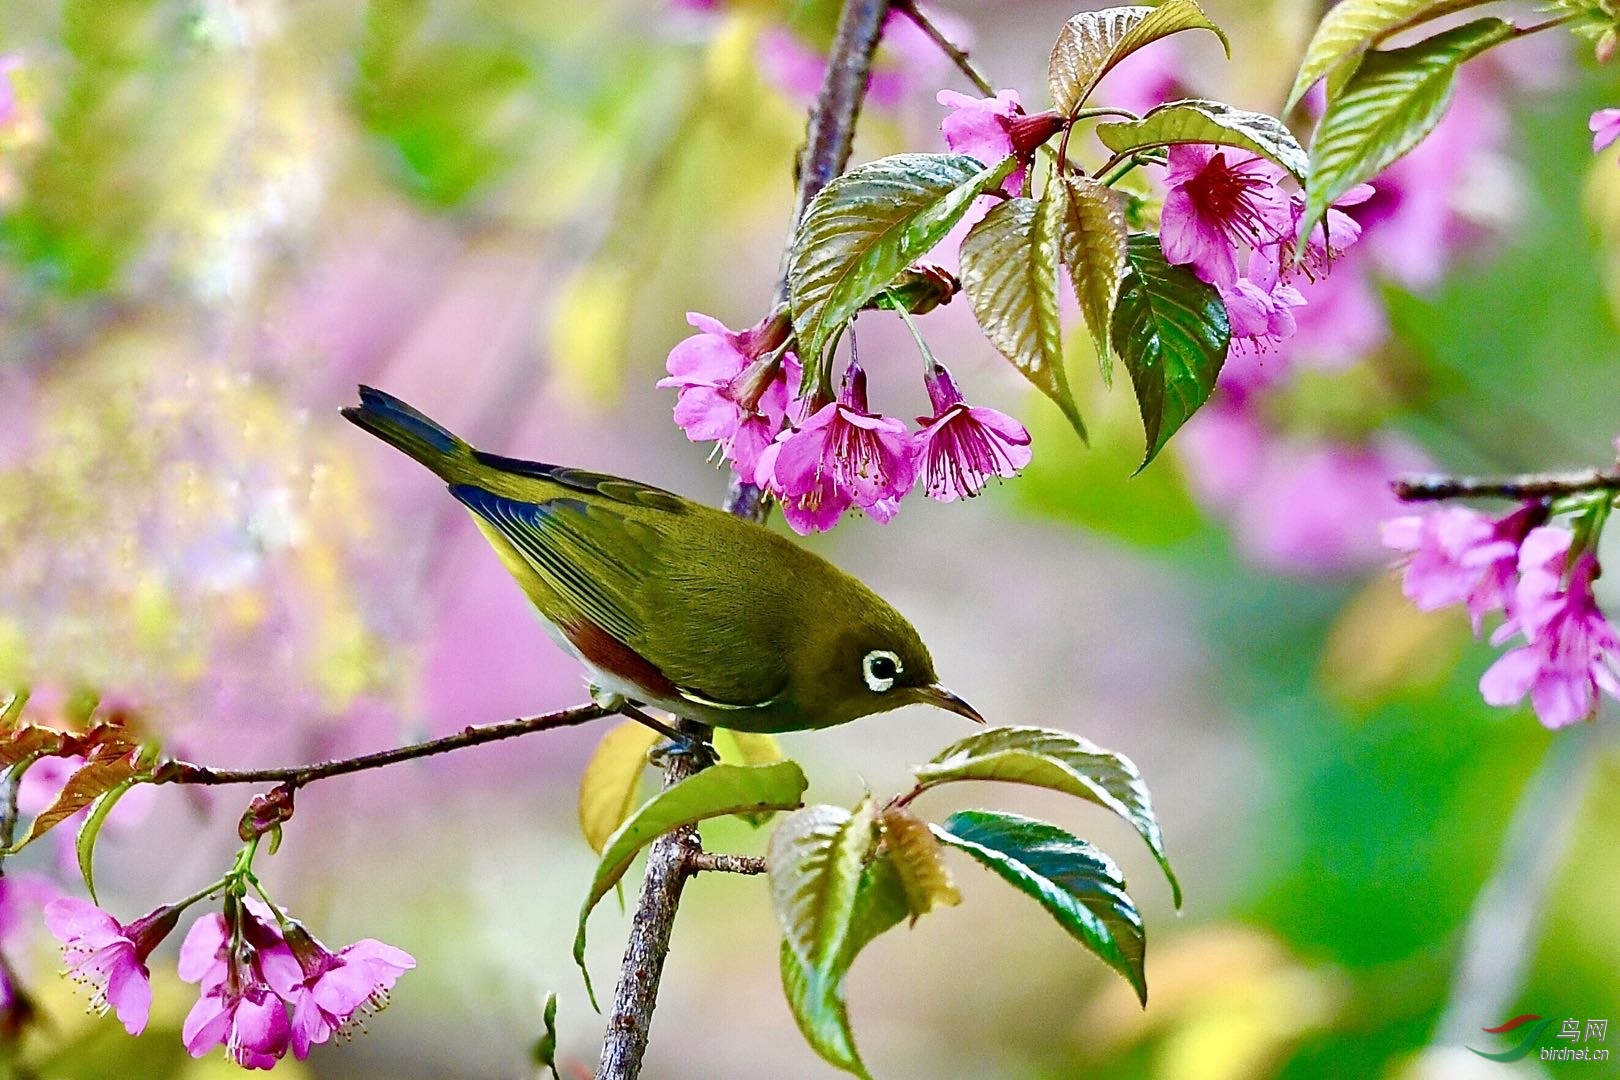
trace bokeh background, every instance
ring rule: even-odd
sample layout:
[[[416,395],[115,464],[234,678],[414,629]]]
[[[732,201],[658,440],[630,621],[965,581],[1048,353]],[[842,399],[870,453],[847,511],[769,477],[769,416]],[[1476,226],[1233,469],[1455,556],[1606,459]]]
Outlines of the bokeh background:
[[[792,161],[836,6],[507,0],[10,0],[0,33],[0,683],[34,686],[37,714],[70,713],[87,692],[131,705],[171,752],[216,765],[285,764],[358,751],[577,702],[583,688],[458,507],[425,472],[337,418],[358,381],[389,388],[494,451],[629,475],[712,502],[727,482],[670,421],[672,395],[653,386],[692,309],[741,327],[766,311],[791,204]],[[962,301],[922,320],[971,396],[1021,416],[1036,435],[1029,472],[964,505],[912,500],[889,526],[858,519],[808,543],[874,585],[921,627],[948,682],[996,722],[1064,726],[1132,756],[1147,774],[1189,899],[1181,916],[1135,835],[1094,809],[1053,795],[995,790],[933,793],[919,807],[934,816],[973,801],[1048,816],[1105,847],[1124,865],[1148,923],[1150,1009],[1022,897],[965,860],[954,865],[967,901],[879,939],[851,973],[851,1015],[868,1064],[883,1077],[1297,1078],[1552,1075],[1602,1066],[1500,1064],[1429,1047],[1524,1012],[1620,1021],[1620,773],[1612,722],[1550,736],[1529,713],[1485,708],[1474,685],[1492,655],[1456,616],[1420,616],[1403,603],[1376,538],[1389,473],[1411,464],[1499,470],[1607,462],[1619,423],[1620,169],[1589,154],[1585,117],[1620,92],[1574,43],[1542,35],[1470,68],[1450,119],[1363,212],[1364,243],[1317,293],[1288,354],[1242,358],[1271,369],[1263,392],[1224,395],[1144,474],[1133,401],[1073,365],[1094,435],[1088,451],[983,340]],[[587,727],[326,783],[305,791],[281,852],[260,865],[274,895],[332,945],[375,935],[419,958],[365,1036],[281,1069],[306,1077],[527,1077],[544,993],[558,991],[564,1068],[594,1065],[601,1030],[567,952],[594,859],[575,826],[576,780],[601,730]],[[647,1076],[792,1079],[832,1075],[800,1040],[777,986],[775,926],[762,882],[707,874],[688,888],[655,1021]],[[172,978],[172,944],[154,960],[159,1008],[141,1040],[82,1010],[25,900],[12,897],[6,947],[47,1019],[24,1032],[20,1058],[40,1077],[205,1077],[235,1072],[219,1055],[191,1063],[176,1035],[191,991]],[[119,808],[97,857],[103,904],[127,919],[205,884],[227,865],[247,791],[167,789]],[[1276,111],[1315,15],[1314,4],[1210,2],[1235,43],[1230,64],[1207,34],[1155,47],[1112,78],[1113,100],[1138,106],[1173,87]],[[908,767],[964,733],[953,716],[916,708],[784,741],[823,802],[902,790]],[[901,26],[889,35],[856,156],[941,148],[935,90],[966,83]],[[1046,51],[1073,4],[952,2],[936,11],[996,80],[1042,109]],[[905,417],[927,411],[910,342],[896,323],[861,330],[877,407]],[[1456,986],[1465,931],[1482,885],[1501,871],[1497,910],[1532,921],[1521,986],[1510,918],[1468,947],[1490,967],[1483,994]],[[589,961],[599,986],[611,984],[628,921],[610,900],[593,919]],[[68,839],[53,838],[8,863],[77,890]],[[755,852],[765,836],[738,822],[705,830],[711,846]],[[1542,780],[1504,862],[1508,825],[1538,769]]]

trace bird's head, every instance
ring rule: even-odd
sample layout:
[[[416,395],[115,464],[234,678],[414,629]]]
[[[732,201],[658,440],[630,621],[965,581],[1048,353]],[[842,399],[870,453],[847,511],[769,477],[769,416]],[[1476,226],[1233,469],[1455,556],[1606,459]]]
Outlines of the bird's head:
[[[986,722],[973,707],[938,682],[931,656],[914,627],[896,612],[884,605],[856,614],[856,618],[821,639],[814,648],[818,655],[809,658],[813,672],[805,703],[811,713],[823,718],[825,724],[835,724],[916,703],[930,704],[980,723]]]

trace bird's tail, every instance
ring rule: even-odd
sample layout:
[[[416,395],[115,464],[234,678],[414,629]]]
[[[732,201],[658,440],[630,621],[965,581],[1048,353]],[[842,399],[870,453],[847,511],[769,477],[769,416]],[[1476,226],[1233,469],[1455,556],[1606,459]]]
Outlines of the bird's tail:
[[[342,415],[351,422],[397,448],[447,480],[452,480],[457,466],[471,456],[470,446],[437,423],[401,400],[379,390],[361,385],[359,389],[361,405],[342,408]]]

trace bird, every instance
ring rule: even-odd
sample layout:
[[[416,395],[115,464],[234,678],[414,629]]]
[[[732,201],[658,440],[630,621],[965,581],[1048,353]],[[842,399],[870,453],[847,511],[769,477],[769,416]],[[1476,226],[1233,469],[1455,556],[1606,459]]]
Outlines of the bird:
[[[690,745],[690,741],[639,710],[646,705],[712,727],[771,734],[830,727],[911,704],[929,704],[983,724],[979,711],[939,683],[931,655],[912,623],[855,577],[762,525],[635,480],[481,452],[405,402],[378,389],[360,386],[360,404],[340,410],[346,419],[426,466],[445,482],[528,597],[553,640],[585,667],[596,700]]]

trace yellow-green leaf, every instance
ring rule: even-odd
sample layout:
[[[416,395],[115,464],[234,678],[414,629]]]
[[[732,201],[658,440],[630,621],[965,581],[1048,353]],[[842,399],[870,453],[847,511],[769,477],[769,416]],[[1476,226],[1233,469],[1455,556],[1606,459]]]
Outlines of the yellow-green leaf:
[[[1099,124],[1096,130],[1099,139],[1111,150],[1117,153],[1160,146],[1197,143],[1238,147],[1269,159],[1304,184],[1309,174],[1309,158],[1292,133],[1280,120],[1267,114],[1243,110],[1212,100],[1188,99],[1159,105],[1135,121]]]
[[[864,870],[856,890],[848,934],[836,962],[821,971],[812,968],[785,938],[780,946],[779,961],[785,995],[798,1025],[807,1042],[823,1059],[838,1068],[862,1078],[869,1078],[854,1041],[843,993],[844,978],[855,957],[871,940],[899,923],[909,911],[904,889],[888,853],[880,853]]]
[[[849,931],[858,884],[875,843],[873,807],[869,796],[852,811],[825,805],[807,807],[780,823],[771,838],[766,855],[774,907],[786,941],[814,972],[826,972],[840,954]]]
[[[1512,37],[1513,26],[1501,19],[1487,18],[1465,24],[1403,49],[1368,52],[1340,92],[1331,100],[1315,134],[1310,151],[1311,171],[1307,192],[1307,209],[1299,231],[1301,245],[1334,202],[1356,185],[1369,180],[1417,145],[1438,124],[1451,100],[1457,72],[1463,62]]]
[[[990,342],[997,347],[1029,381],[1059,405],[1083,440],[1086,436],[1083,422],[1068,385],[1063,363],[1058,294],[1058,241],[1063,203],[1056,186],[1042,203],[1026,198],[1011,198],[997,205],[968,234],[961,245],[961,281],[976,317]]]
[[[957,154],[899,154],[864,164],[834,179],[811,201],[794,235],[788,257],[789,300],[807,381],[814,376],[824,348],[851,317],[939,242],[979,195],[999,185],[1016,163],[1013,157],[987,167],[971,157]]]
[[[913,924],[917,918],[938,906],[955,906],[961,903],[961,896],[945,864],[941,845],[927,823],[903,807],[892,807],[882,812],[879,819],[884,844],[901,882]]]
[[[78,831],[75,843],[78,866],[92,902],[99,903],[94,883],[93,862],[95,844],[102,826],[106,819],[123,795],[142,780],[131,777],[94,801],[90,812]]]
[[[788,760],[772,765],[755,767],[716,764],[662,791],[643,805],[606,841],[587,899],[581,909],[573,952],[590,992],[591,985],[584,961],[587,921],[591,911],[628,869],[638,852],[658,837],[677,828],[707,819],[745,812],[799,808],[807,782],[798,764]]]
[[[1316,82],[1355,59],[1365,50],[1399,32],[1437,17],[1479,5],[1490,0],[1341,0],[1326,11],[1311,39],[1289,95],[1284,111],[1292,110]]]
[[[610,729],[599,742],[581,777],[578,798],[578,816],[583,835],[594,851],[601,855],[609,838],[629,817],[639,800],[643,774],[648,764],[647,753],[659,737],[656,732],[639,723],[627,721]]]
[[[1152,806],[1150,794],[1137,766],[1128,757],[1102,748],[1075,733],[1032,726],[1013,726],[988,729],[971,735],[946,748],[930,762],[912,770],[923,787],[964,780],[997,781],[1032,785],[1075,795],[1111,811],[1133,826],[1149,847],[1169,881],[1176,906],[1181,906],[1181,890],[1166,854],[1162,833]]]
[[[1068,267],[1072,287],[1095,346],[1105,383],[1111,383],[1113,353],[1109,346],[1110,319],[1125,269],[1128,234],[1123,201],[1118,193],[1088,176],[1072,175],[1047,190],[1046,197],[1063,199],[1058,240],[1062,262]]]
[[[1080,13],[1067,20],[1049,55],[1048,82],[1055,109],[1067,116],[1075,115],[1107,72],[1132,52],[1160,38],[1185,30],[1204,29],[1217,35],[1230,58],[1230,43],[1219,27],[1213,23],[1194,0],[1167,0],[1155,7],[1141,6],[1115,7]]]
[[[741,732],[723,728],[715,728],[712,735],[712,744],[716,753],[722,762],[744,765],[764,765],[783,760],[784,756],[779,744],[774,736],[763,733]],[[750,812],[736,815],[753,827],[758,828],[770,822],[775,816],[775,812]]]

